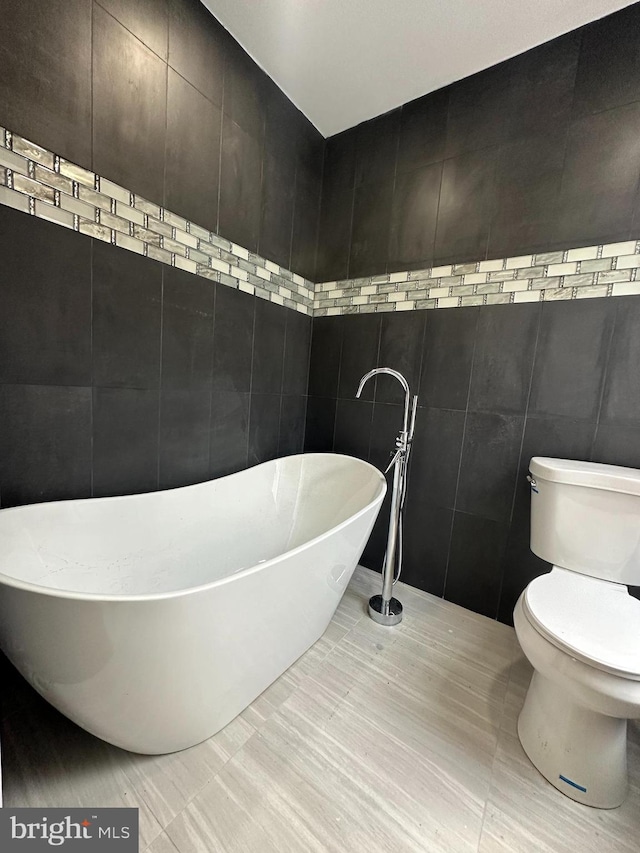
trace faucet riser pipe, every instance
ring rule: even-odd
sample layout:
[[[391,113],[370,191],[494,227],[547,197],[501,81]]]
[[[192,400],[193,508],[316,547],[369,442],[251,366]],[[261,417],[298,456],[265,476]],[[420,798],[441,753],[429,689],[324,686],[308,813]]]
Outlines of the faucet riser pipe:
[[[383,570],[383,579],[382,596],[383,602],[388,603],[392,597],[394,574],[399,522],[400,502],[402,483],[402,471],[405,460],[401,459],[395,464],[392,492],[392,496],[386,554]]]

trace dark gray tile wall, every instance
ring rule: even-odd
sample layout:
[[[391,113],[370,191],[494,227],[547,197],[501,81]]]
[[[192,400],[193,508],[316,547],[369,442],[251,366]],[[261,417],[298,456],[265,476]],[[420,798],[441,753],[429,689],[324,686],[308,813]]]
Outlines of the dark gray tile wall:
[[[317,318],[313,320],[306,449],[350,453],[385,469],[402,423],[402,410],[393,378],[380,376],[360,401],[354,398],[360,376],[375,365],[404,369],[420,399],[407,498],[403,580],[488,616],[510,623],[516,599],[529,580],[550,568],[529,550],[529,489],[526,477],[529,459],[536,454],[640,467],[640,348],[637,331],[640,323],[640,296],[572,301]],[[383,560],[389,508],[387,500],[363,556],[363,564],[379,570]]]
[[[207,280],[0,205],[0,253],[4,259],[0,287],[0,492],[2,507],[46,500],[133,493],[183,485],[221,476],[281,455],[303,451],[311,319],[303,314]]]
[[[300,448],[347,452],[384,466],[401,418],[398,393],[390,378],[371,384],[359,402],[352,399],[361,374],[378,363],[401,367],[421,396],[406,518],[404,580],[508,623],[519,591],[547,566],[528,550],[528,490],[524,476],[530,455],[545,454],[640,466],[640,354],[635,331],[640,321],[640,298],[316,319],[310,361],[310,319],[2,207],[0,241],[5,265],[0,285],[0,489],[2,506],[51,499],[143,491],[216,477]],[[0,124],[311,279],[326,280],[635,238],[640,227],[638,132],[640,128],[639,4],[325,141],[196,0],[35,0],[28,4],[0,0]],[[379,568],[385,545],[388,499],[365,552],[364,563]],[[318,227],[322,252],[316,265]]]
[[[29,4],[0,0],[0,60],[3,70],[0,81],[0,125],[104,177],[314,281],[324,145],[322,136],[197,0],[33,0]]]
[[[636,3],[621,11],[333,137],[326,142],[317,281],[329,281],[390,272],[632,239],[640,237],[640,199],[638,180],[640,169],[640,75],[637,58],[640,47],[640,4]]]
[[[121,494],[176,486],[230,473],[282,454],[299,452],[303,445],[311,320],[304,315],[2,207],[0,221],[3,273],[0,283],[0,497],[2,506],[59,498]],[[35,0],[29,4],[0,1],[0,124],[236,243],[306,277],[314,278],[324,139],[197,0]]]

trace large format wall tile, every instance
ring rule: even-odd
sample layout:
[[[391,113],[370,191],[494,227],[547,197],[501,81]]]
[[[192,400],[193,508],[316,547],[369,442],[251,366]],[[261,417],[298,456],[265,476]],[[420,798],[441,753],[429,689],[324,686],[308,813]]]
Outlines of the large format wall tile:
[[[382,315],[378,362],[379,366],[392,368],[402,373],[411,387],[417,393],[420,377],[425,327],[427,319],[426,312],[411,312],[410,316],[389,312]],[[405,404],[405,395],[402,388],[393,377],[381,375],[377,378],[375,400],[379,402]]]
[[[294,213],[291,243],[291,268],[297,271],[306,278],[312,281],[316,281],[316,269],[317,249],[322,183],[318,176],[312,171],[299,170],[296,176],[296,187],[294,203]]]
[[[640,237],[640,203],[637,191],[640,92],[638,4],[632,6],[404,105],[400,109],[327,139],[317,281],[340,281],[347,276],[376,275],[446,263],[462,263]],[[366,265],[357,257],[363,243],[361,214],[355,216],[351,234],[349,211],[364,207],[360,183],[375,184],[383,195],[395,173],[391,220],[376,216],[375,245]]]
[[[265,104],[265,91],[268,84],[266,75],[240,46],[234,39],[229,39],[226,49],[224,92],[224,113],[257,140],[263,140],[266,113]]]
[[[497,613],[500,593],[503,557],[506,544],[508,528],[506,524],[462,512],[455,512],[448,566],[445,585],[445,597],[451,601],[476,612],[495,618]]]
[[[282,393],[286,395],[292,395],[303,396],[307,394],[312,324],[310,319],[293,312],[288,312],[286,316],[286,325]]]
[[[542,251],[551,244],[557,242],[556,224],[564,161],[566,130],[560,131],[555,127],[551,133],[521,137],[504,143],[500,148],[496,170],[495,201],[487,251],[488,257],[500,257],[504,255],[514,255],[530,251]]]
[[[524,423],[523,417],[489,413],[469,412],[466,421],[456,507],[462,511],[508,524],[512,508],[515,484],[515,473],[518,461]]]
[[[382,185],[374,182],[359,185],[355,190],[349,266],[349,277],[356,277],[375,274],[385,267],[388,252],[387,248],[393,191],[393,181],[388,181]]]
[[[164,271],[162,325],[162,351],[161,382],[162,388],[173,388],[202,387],[209,390],[212,378],[214,307],[214,290],[206,280],[198,278],[175,268],[168,268]]]
[[[282,309],[274,305],[261,300],[256,305],[255,330],[254,335],[252,377],[252,392],[263,394],[280,394],[282,390],[286,318]]]
[[[530,410],[532,414],[564,416],[592,421],[597,420],[608,351],[612,332],[616,305],[614,300],[583,300],[577,304],[566,302],[544,304],[542,313],[539,339],[532,384]]]
[[[244,293],[226,288],[220,288],[216,295],[213,352],[213,388],[220,391],[251,391],[251,376],[255,309],[257,301]]]
[[[640,7],[635,3],[617,13],[592,23],[583,29],[583,39],[577,75],[574,103],[574,110],[577,115],[591,114],[614,108],[627,103],[640,100],[640,67],[638,63],[638,34],[640,30]]]
[[[273,157],[266,155],[263,164],[263,173],[260,239],[259,250],[262,255],[287,268],[290,268],[295,197],[295,163],[283,164]]]
[[[93,20],[93,169],[119,184],[150,199],[162,200],[163,196],[167,91],[167,65],[102,9],[95,5]]]
[[[406,269],[417,263],[428,265],[432,263],[434,255],[434,243],[442,176],[442,163],[434,163],[396,176],[392,204],[388,259],[389,270]]]
[[[222,139],[219,226],[219,231],[230,239],[251,251],[256,251],[259,239],[260,219],[262,158],[261,144],[245,130],[225,115],[223,120]]]
[[[251,402],[249,426],[249,446],[248,465],[253,466],[277,457],[280,434],[280,422],[281,398],[279,394],[256,393],[251,395]]]
[[[220,158],[221,114],[220,108],[211,102],[173,70],[169,68],[167,115],[167,129],[164,202],[167,208],[212,231],[218,231],[218,201]]]
[[[129,494],[152,491],[158,488],[158,450],[159,394],[157,390],[95,387],[93,393],[93,496],[105,496]]]
[[[393,179],[400,121],[400,109],[396,109],[362,124],[358,126],[356,140],[355,183],[356,187],[364,183],[386,184]]]
[[[92,142],[91,137],[92,93],[91,42],[92,4],[84,0],[32,0],[28,3],[5,0],[0,4],[1,26],[0,31],[0,97],[1,111],[0,124],[11,127],[27,138],[38,140],[63,156],[85,167],[91,167]]]
[[[338,397],[354,398],[357,390],[359,382],[363,375],[373,367],[377,366],[381,323],[381,316],[373,314],[355,317],[344,323],[338,390]],[[372,400],[374,396],[375,380],[370,380],[365,386],[361,395],[361,400]]]
[[[214,477],[223,476],[246,468],[247,464],[250,396],[248,392],[226,391],[213,391],[211,402],[210,476]]]
[[[333,438],[333,450],[338,453],[354,456],[368,461],[370,445],[373,411],[373,404],[367,401],[344,399],[337,400],[335,419],[335,426],[331,426]]]
[[[523,414],[526,410],[528,401],[541,306],[535,305],[489,306],[479,311],[476,345],[474,357],[468,408],[472,411],[498,412],[505,414]]]
[[[402,107],[397,166],[398,172],[409,171],[443,160],[447,128],[447,116],[449,101],[449,89],[445,88],[412,101]]]
[[[169,26],[169,65],[215,104],[222,105],[225,50],[228,34],[198,0],[168,0],[170,9]]]
[[[206,480],[209,476],[209,453],[211,410],[211,396],[209,390],[201,387],[180,389],[169,389],[161,391],[160,404],[159,478],[159,488],[172,488]]]
[[[218,231],[220,174],[222,170],[222,234],[254,251],[261,243],[269,258],[314,278],[325,139],[260,69],[198,0],[78,0],[43,2],[36,0],[28,6],[7,2],[1,9],[0,54],[3,70],[0,86],[0,147],[12,148],[4,139],[4,127],[30,141],[19,153],[37,163],[35,176],[27,162],[0,152],[0,183],[36,197],[35,213],[72,229],[74,213],[81,218],[75,229],[97,236],[96,206],[109,215],[117,212],[89,195],[97,187],[97,176],[80,172],[73,164],[99,172],[103,181],[114,181],[121,189],[116,195],[102,191],[122,205],[130,205],[130,193],[139,194],[150,201],[143,211],[157,217],[161,205],[209,231]],[[47,189],[5,179],[4,166],[29,179],[46,183],[46,168],[55,172]],[[28,211],[28,201],[0,191],[0,202]],[[118,244],[142,253],[144,247],[126,239],[129,233],[115,226]],[[46,211],[46,204],[54,204],[54,190],[75,195],[76,202],[63,197],[60,211]],[[276,191],[261,186],[268,154],[270,174],[277,176]],[[221,163],[221,109],[224,100],[227,143]],[[146,227],[139,216],[124,217],[137,226]],[[56,155],[70,162],[59,173]],[[196,271],[183,252],[182,268]],[[266,120],[270,114],[270,133],[264,146]],[[39,159],[35,145],[44,147],[46,159]],[[233,133],[231,125],[243,131],[247,139]],[[72,179],[78,181],[80,193],[72,189]]]
[[[281,402],[278,447],[278,456],[285,456],[303,452],[307,400],[304,396],[282,395]]]
[[[410,493],[412,497],[418,499],[422,505],[449,508],[455,507],[465,427],[465,412],[431,408],[420,408],[416,420],[416,433],[411,455]]]
[[[572,124],[567,142],[557,225],[556,241],[568,244],[603,242],[629,239],[637,187],[636,182],[640,166],[640,147],[637,142],[640,132],[640,103],[633,103],[577,120]]]
[[[466,152],[444,162],[435,241],[434,260],[439,263],[475,261],[485,256],[491,215],[493,208],[494,185],[498,148],[494,146],[480,151]]]
[[[514,138],[549,135],[557,138],[566,130],[571,117],[575,81],[582,39],[582,30],[577,30],[538,46],[516,57],[509,61],[510,85],[509,114],[509,137]]]
[[[89,497],[91,493],[91,389],[86,387],[8,384],[0,386],[0,486],[3,507],[43,501]]]
[[[133,491],[218,476],[300,448],[306,416],[306,448],[352,452],[384,468],[402,420],[401,397],[390,379],[370,383],[361,402],[353,399],[360,375],[378,363],[401,368],[421,395],[405,534],[407,576],[418,585],[506,621],[522,583],[547,567],[528,552],[526,468],[528,454],[568,455],[639,465],[633,324],[638,299],[578,299],[636,293],[638,244],[600,245],[636,237],[639,218],[638,167],[637,9],[628,9],[325,141],[196,0],[108,0],[93,3],[93,73],[89,5],[55,1],[39,9],[27,28],[18,3],[9,7],[0,52],[9,85],[0,123],[47,147],[48,151],[0,129],[0,201],[23,212],[0,211],[26,254],[4,285],[20,322],[3,330],[8,352],[0,379],[3,456],[0,483],[3,505],[53,497]],[[310,320],[288,309],[311,310],[307,284],[290,276],[289,267],[326,282],[318,287],[317,313],[361,313],[362,317],[321,317],[315,321],[308,371]],[[386,540],[388,495],[363,559],[379,568]],[[25,245],[36,230],[50,233],[39,256]],[[26,269],[33,301],[16,300],[16,287]],[[61,282],[73,283],[71,303],[61,298]],[[52,249],[53,241],[68,243],[64,256]],[[27,342],[47,343],[46,358]],[[101,170],[100,176],[77,169],[72,163]],[[453,312],[410,310],[455,307]]]
[[[313,323],[312,330],[311,353],[309,371],[308,392],[310,396],[334,398],[338,396],[338,386],[342,348],[342,331],[345,324],[342,320],[323,318]]]
[[[449,158],[497,144],[504,137],[509,117],[509,96],[510,68],[507,63],[502,63],[458,82],[450,86],[445,157]]]
[[[437,312],[429,316],[428,331],[425,340],[421,383],[419,392],[421,404],[438,408],[465,410],[467,406],[478,316],[478,308],[468,307],[454,311]]]
[[[158,388],[160,381],[162,286],[162,266],[155,261],[124,252],[107,244],[96,242],[93,252],[93,380],[95,385],[117,387]],[[135,287],[130,286],[133,277]]]
[[[637,426],[640,421],[640,372],[637,367],[640,362],[640,304],[632,297],[623,297],[617,301],[614,331],[612,337],[607,369],[607,374],[600,418],[601,423]]]
[[[0,382],[63,385],[91,385],[91,240],[41,220],[35,220],[4,206],[0,206],[0,250],[3,260],[3,271],[0,281]],[[63,266],[59,262],[61,254],[66,258]]]
[[[170,0],[99,0],[100,5],[161,58],[166,61],[167,57]]]
[[[409,583],[510,624],[516,599],[530,580],[551,568],[529,550],[530,487],[526,479],[530,457],[538,455],[640,467],[640,425],[638,404],[640,361],[635,332],[640,311],[640,296],[421,311],[387,312],[382,314],[321,316],[314,319],[310,374],[323,396],[309,398],[305,449],[343,451],[366,459],[384,469],[402,423],[402,406],[380,402],[395,383],[379,378],[368,402],[356,401],[348,392],[359,377],[378,363],[407,372],[413,393],[420,392],[405,514],[403,576]],[[390,500],[388,495],[362,557],[363,565],[380,570],[385,552]],[[574,250],[584,264],[609,264],[609,257],[598,258],[589,250]],[[338,378],[346,375],[350,379],[339,389]],[[562,256],[549,256],[546,261],[561,263]],[[620,272],[626,262],[619,258]]]
[[[336,181],[334,185],[323,182],[321,207],[319,225],[318,254],[316,277],[320,280],[347,278],[349,271],[350,244],[354,201],[353,189]]]

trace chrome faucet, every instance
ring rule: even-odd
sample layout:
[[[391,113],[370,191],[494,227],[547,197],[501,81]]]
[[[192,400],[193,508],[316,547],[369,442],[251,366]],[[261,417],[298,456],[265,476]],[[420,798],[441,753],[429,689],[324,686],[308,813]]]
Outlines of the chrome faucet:
[[[380,374],[389,374],[399,381],[403,388],[405,397],[402,429],[395,440],[395,452],[384,474],[394,468],[389,528],[383,568],[383,583],[382,594],[374,596],[369,600],[369,615],[374,621],[384,625],[396,625],[402,620],[402,604],[392,596],[393,587],[400,575],[402,564],[402,547],[403,511],[406,494],[408,461],[414,434],[418,397],[411,395],[409,386],[404,376],[397,371],[390,368],[374,368],[362,377],[356,395],[359,398],[366,383],[370,378]],[[394,573],[396,561],[398,565],[398,574]]]

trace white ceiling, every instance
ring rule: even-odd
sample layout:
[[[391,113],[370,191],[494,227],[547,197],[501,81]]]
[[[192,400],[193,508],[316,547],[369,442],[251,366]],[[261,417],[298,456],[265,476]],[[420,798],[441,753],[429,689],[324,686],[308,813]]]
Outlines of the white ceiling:
[[[628,0],[201,0],[325,137],[329,136],[553,38],[631,4]]]

